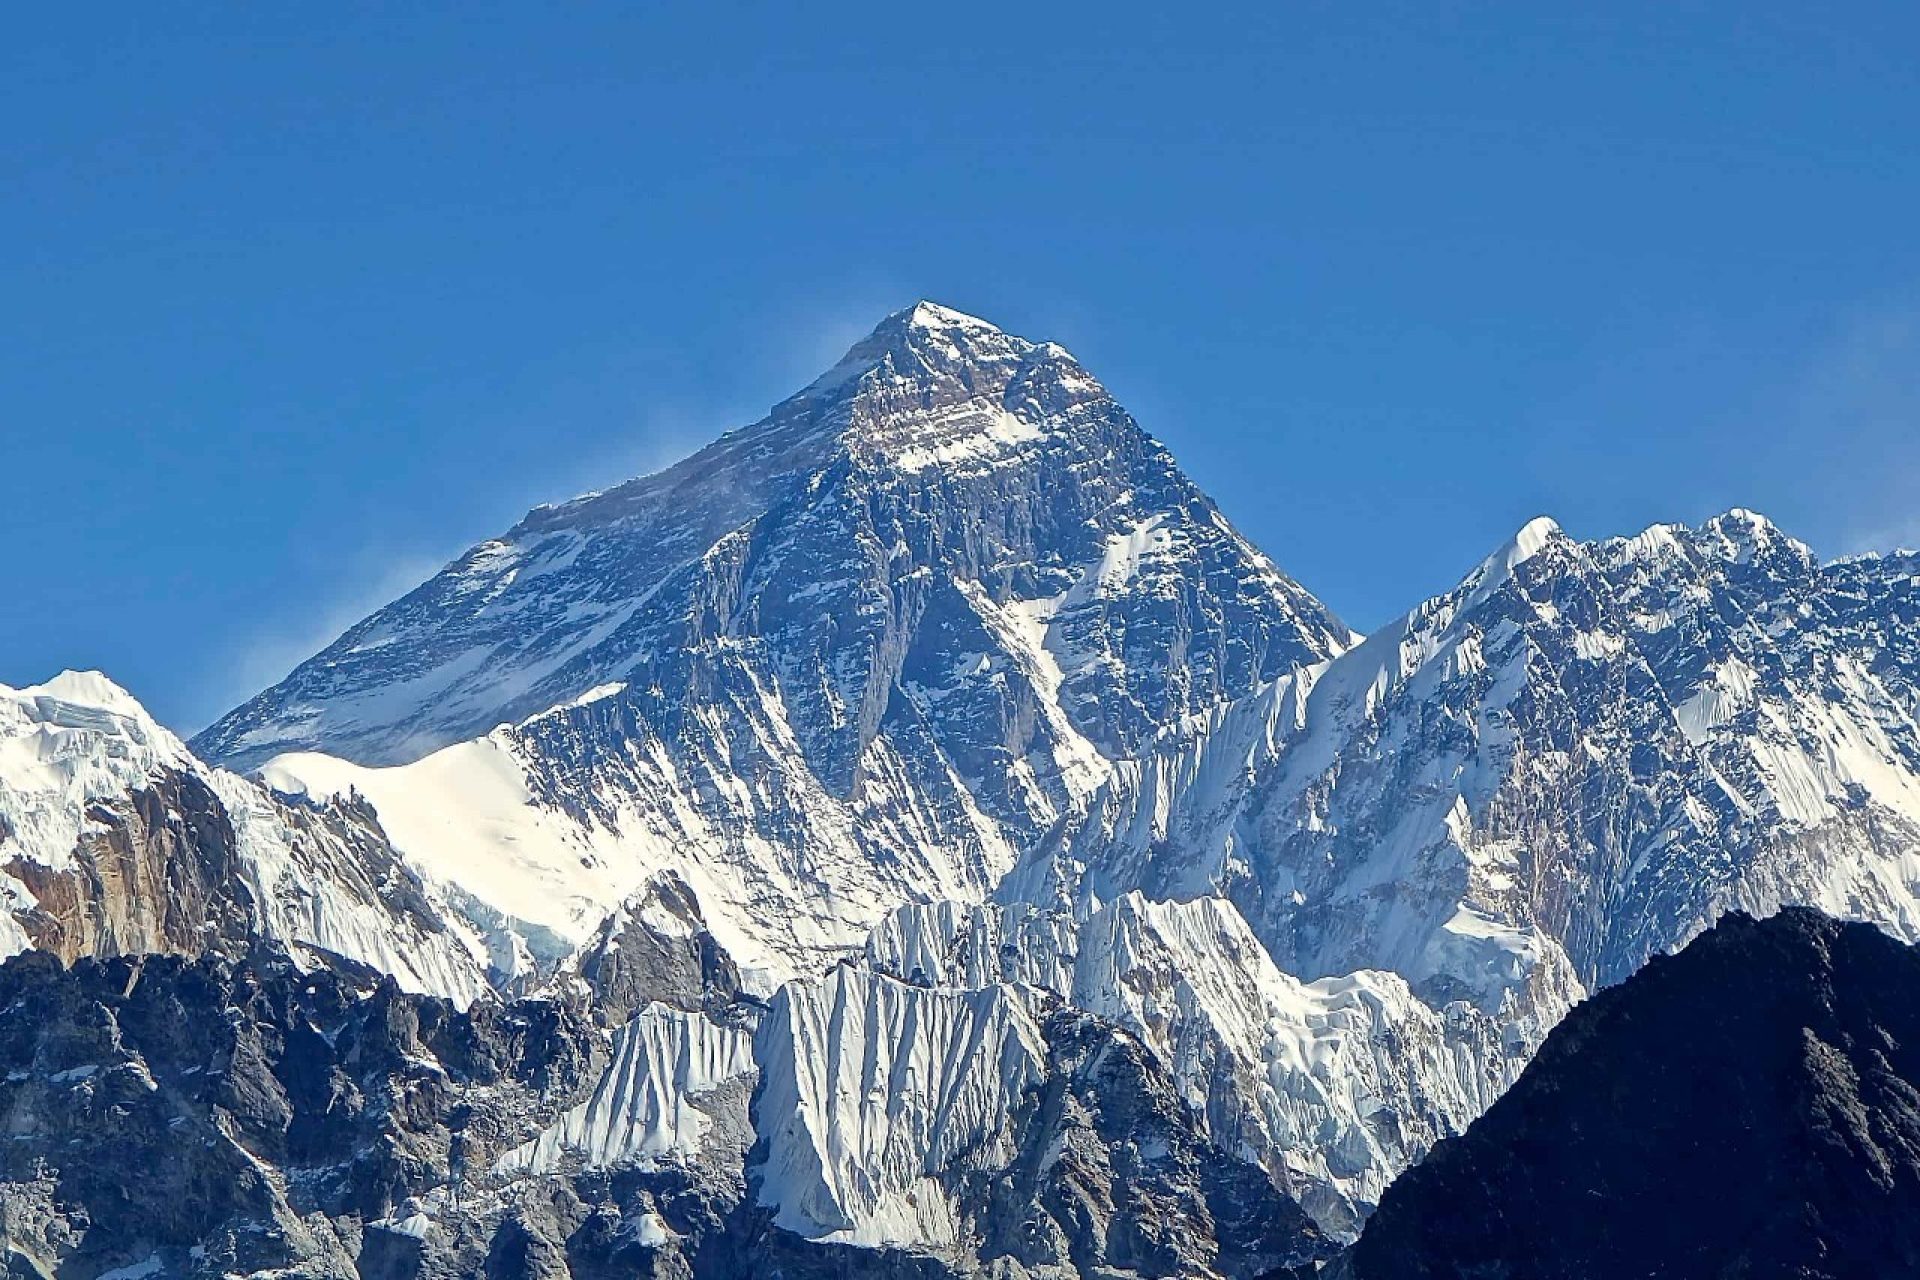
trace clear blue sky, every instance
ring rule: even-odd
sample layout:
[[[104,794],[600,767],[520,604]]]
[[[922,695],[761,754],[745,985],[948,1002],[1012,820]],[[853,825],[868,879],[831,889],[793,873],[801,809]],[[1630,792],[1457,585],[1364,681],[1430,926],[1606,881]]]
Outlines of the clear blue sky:
[[[528,506],[649,470],[796,389],[882,314],[924,294],[1074,349],[1278,561],[1363,629],[1449,584],[1530,516],[1548,512],[1583,537],[1753,505],[1829,554],[1920,538],[1920,26],[1913,6],[1281,4],[1244,7],[897,3],[881,6],[228,5],[16,10],[0,58],[0,430],[1,682],[24,684],[71,664],[103,667],[179,728],[195,728],[473,541],[505,528]]]

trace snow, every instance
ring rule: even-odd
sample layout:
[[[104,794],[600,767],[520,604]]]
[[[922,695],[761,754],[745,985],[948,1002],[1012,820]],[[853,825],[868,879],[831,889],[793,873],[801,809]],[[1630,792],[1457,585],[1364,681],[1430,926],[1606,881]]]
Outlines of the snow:
[[[689,1159],[698,1154],[713,1124],[701,1101],[733,1081],[749,1081],[754,1072],[751,1031],[717,1025],[702,1014],[652,1004],[640,1012],[615,1034],[611,1061],[588,1099],[569,1111],[532,1142],[512,1151],[499,1162],[502,1171],[552,1172],[571,1158],[594,1168],[631,1164],[650,1169],[666,1158]]]
[[[1167,526],[1167,515],[1157,513],[1122,532],[1108,536],[1102,558],[1090,577],[1102,594],[1112,594],[1124,589],[1139,576],[1143,562],[1151,556],[1164,557],[1173,544],[1173,532]]]
[[[184,744],[153,721],[132,696],[98,672],[65,672],[42,684],[16,690],[0,684],[0,829],[9,832],[12,852],[51,871],[72,866],[72,853],[87,828],[87,809],[92,802],[116,799],[144,786],[159,770],[184,768],[189,757]]]
[[[1685,701],[1674,708],[1676,721],[1691,742],[1698,745],[1708,740],[1713,730],[1730,721],[1754,704],[1756,693],[1756,678],[1754,670],[1736,656],[1712,668],[1711,678],[1705,682]]]
[[[616,903],[639,883],[597,867],[578,827],[532,803],[524,766],[502,734],[444,748],[411,765],[374,769],[314,752],[287,753],[264,764],[257,775],[271,788],[282,793],[333,799],[357,792],[373,805],[390,840],[423,875],[464,889],[511,916],[535,922],[578,942],[588,936],[609,904]]]
[[[1403,977],[1366,971],[1305,983],[1280,971],[1234,906],[1222,897],[1155,903],[1134,890],[1080,918],[1027,903],[926,905],[901,908],[877,929],[868,944],[867,963],[882,972],[964,991],[1017,983],[1044,988],[1135,1033],[1170,1070],[1196,1114],[1218,1114],[1220,1102],[1245,1118],[1227,1138],[1245,1158],[1285,1171],[1295,1187],[1319,1187],[1310,1207],[1373,1202],[1389,1180],[1439,1137],[1460,1130],[1485,1108],[1519,1067],[1506,1059],[1499,1023],[1464,1011],[1441,1012],[1415,998]]]
[[[915,472],[937,467],[948,468],[960,463],[988,460],[1017,446],[1043,439],[1046,433],[1042,427],[1002,410],[983,414],[958,414],[924,423],[922,428],[930,439],[928,443],[902,449],[892,455],[893,464],[904,472]]]
[[[359,889],[330,875],[316,875],[316,858],[351,856],[291,830],[286,817],[255,784],[198,762],[179,739],[158,725],[131,695],[98,672],[66,672],[43,684],[18,690],[0,686],[0,826],[11,833],[9,854],[55,872],[74,869],[83,838],[95,830],[94,806],[123,811],[137,794],[171,775],[194,775],[214,793],[232,824],[241,877],[258,912],[254,924],[267,937],[319,946],[395,974],[403,987],[469,1001],[486,986],[466,940],[449,935],[430,936],[395,915],[379,898],[367,869],[335,868],[360,881]],[[10,954],[31,944],[12,914],[33,905],[31,893],[18,880],[0,874],[0,897],[11,910],[0,911],[0,949]]]
[[[854,814],[798,770],[757,782],[734,771],[726,760],[679,759],[657,738],[630,743],[628,759],[644,779],[608,822],[589,821],[540,801],[533,789],[540,762],[513,732],[448,747],[411,765],[374,769],[316,753],[288,753],[264,765],[262,775],[276,790],[324,797],[357,792],[372,803],[396,848],[429,880],[459,888],[513,921],[529,921],[578,946],[610,912],[663,870],[680,875],[701,902],[707,926],[742,969],[749,989],[765,994],[796,974],[816,971],[859,944],[867,929],[901,896],[853,837]],[[991,861],[976,877],[962,866],[934,861],[943,852],[924,830],[906,826],[896,837],[916,881],[941,894],[984,894],[987,880],[1013,861],[992,822],[975,811],[970,817]],[[756,832],[758,813],[789,808],[807,816],[820,833],[814,858]],[[755,705],[755,725],[770,756],[799,758],[782,704],[763,693]],[[882,804],[907,786],[904,771],[887,761],[885,740],[875,740],[864,803]],[[688,764],[706,769],[706,805],[691,791]]]
[[[416,1212],[403,1217],[377,1220],[373,1225],[391,1233],[421,1240],[429,1239],[433,1229],[433,1222],[425,1213]]]
[[[561,704],[565,707],[583,707],[616,696],[626,690],[627,684],[622,681],[598,685]]]
[[[98,1273],[97,1280],[144,1280],[164,1273],[165,1265],[159,1253],[154,1252],[137,1262]]]
[[[756,1047],[763,1078],[756,1106],[764,1152],[757,1202],[775,1211],[775,1224],[812,1239],[874,1247],[891,1244],[937,1246],[955,1242],[959,1224],[947,1195],[931,1179],[935,1172],[1001,1168],[1011,1157],[1011,1124],[1015,1109],[1045,1073],[1045,1046],[1023,989],[1001,986],[978,991],[927,990],[843,964],[818,983],[793,983],[781,989],[762,1024]]]

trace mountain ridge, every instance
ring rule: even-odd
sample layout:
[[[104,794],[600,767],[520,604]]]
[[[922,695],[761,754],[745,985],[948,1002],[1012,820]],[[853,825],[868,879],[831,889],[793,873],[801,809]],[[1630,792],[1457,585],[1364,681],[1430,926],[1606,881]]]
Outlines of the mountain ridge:
[[[699,891],[713,926],[762,993],[858,948],[868,928],[898,902],[984,897],[1024,850],[1164,724],[1253,690],[1263,679],[1341,650],[1351,633],[1239,535],[1161,446],[1062,347],[1016,337],[953,310],[922,303],[890,316],[827,374],[753,424],[652,475],[532,515],[384,610],[194,740],[208,754],[254,766],[290,793],[370,795],[408,853],[503,914],[527,916],[577,943],[614,902],[669,866]],[[469,849],[501,850],[482,875]]]

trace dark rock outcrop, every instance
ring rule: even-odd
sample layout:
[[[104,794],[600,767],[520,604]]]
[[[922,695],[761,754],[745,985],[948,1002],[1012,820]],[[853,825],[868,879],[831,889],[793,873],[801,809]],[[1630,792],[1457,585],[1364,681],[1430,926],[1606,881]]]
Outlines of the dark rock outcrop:
[[[1838,923],[1807,909],[1791,909],[1763,922],[1733,914],[1674,957],[1654,959],[1642,972],[1577,1009],[1554,1031],[1513,1089],[1464,1135],[1444,1142],[1389,1189],[1344,1267],[1352,1280],[1466,1276],[1542,1280],[1596,1276],[1886,1278],[1920,1274],[1920,953],[1868,925]]]

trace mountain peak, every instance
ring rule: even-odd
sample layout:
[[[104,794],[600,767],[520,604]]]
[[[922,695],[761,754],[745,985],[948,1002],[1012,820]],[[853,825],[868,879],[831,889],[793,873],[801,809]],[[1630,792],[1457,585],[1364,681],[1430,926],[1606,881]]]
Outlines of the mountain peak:
[[[398,764],[568,703],[601,686],[635,683],[636,672],[689,649],[720,653],[737,636],[773,629],[815,679],[769,675],[810,729],[859,724],[862,732],[817,748],[837,786],[856,775],[844,743],[865,750],[894,696],[885,667],[909,656],[899,646],[923,620],[945,639],[955,627],[975,629],[978,653],[1013,644],[1012,663],[1069,686],[1081,733],[1118,751],[1158,726],[1162,708],[1195,709],[1344,647],[1348,632],[1234,532],[1152,437],[1066,352],[925,299],[892,313],[808,388],[666,469],[559,506],[537,509],[502,537],[477,545],[417,592],[364,621],[269,692],[201,735],[210,758],[251,768],[287,750],[328,750],[364,764]],[[869,600],[895,600],[894,631],[868,647],[863,621],[813,628],[824,600],[845,596],[848,618],[866,619]],[[1043,633],[1054,610],[1073,610],[1071,654],[1085,657],[1056,676]],[[924,597],[922,579],[993,596],[978,608],[960,595]],[[1231,581],[1230,599],[1213,600],[1212,584]],[[1219,646],[1186,658],[1202,634]],[[1107,613],[1140,614],[1123,626]]]
[[[1486,558],[1462,583],[1461,593],[1470,603],[1483,600],[1511,578],[1518,567],[1537,556],[1556,541],[1566,541],[1566,536],[1556,521],[1542,514],[1528,521],[1492,555]],[[1421,616],[1429,606],[1422,605],[1410,616]]]
[[[977,317],[923,298],[917,301],[911,306],[889,317],[882,325],[899,323],[909,328],[935,331],[956,329],[1000,333],[998,327]]]
[[[1045,345],[1012,335],[985,320],[923,298],[887,316],[834,365],[787,403],[815,401],[853,384],[868,372],[886,367],[896,377],[911,379],[960,366],[996,365],[1012,367]]]
[[[1518,530],[1508,544],[1505,553],[1509,565],[1519,563],[1539,553],[1553,537],[1562,533],[1561,527],[1553,518],[1542,515],[1530,520]]]

